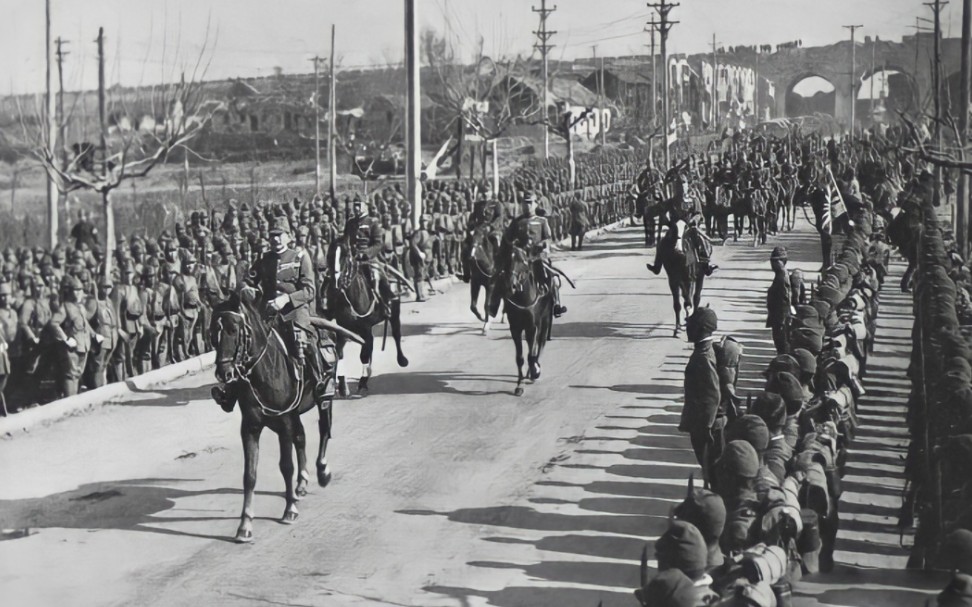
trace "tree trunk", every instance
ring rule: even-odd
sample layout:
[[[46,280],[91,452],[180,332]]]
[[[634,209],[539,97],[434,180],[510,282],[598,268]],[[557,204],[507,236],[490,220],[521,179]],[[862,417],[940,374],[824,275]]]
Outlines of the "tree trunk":
[[[15,168],[12,175],[10,190],[10,203],[11,213],[13,213],[15,208],[15,200],[16,190],[18,185],[19,173],[19,169]]]
[[[475,179],[475,159],[477,146],[471,144],[470,149],[470,154],[469,163],[470,173],[469,175],[470,179]]]
[[[576,189],[576,164],[574,158],[574,151],[572,137],[569,129],[567,129],[565,134],[566,140],[570,183],[571,189]]]
[[[480,145],[480,162],[481,176],[484,181],[487,177],[487,147],[491,144],[484,138]]]
[[[113,254],[115,247],[115,228],[114,213],[111,198],[111,190],[102,190],[103,207],[105,216],[105,237],[104,268],[105,276],[110,278],[112,268]]]

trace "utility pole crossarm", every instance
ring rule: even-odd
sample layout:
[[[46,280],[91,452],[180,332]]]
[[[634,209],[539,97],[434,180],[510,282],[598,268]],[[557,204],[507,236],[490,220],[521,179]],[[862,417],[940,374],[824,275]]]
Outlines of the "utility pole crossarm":
[[[540,51],[542,57],[543,103],[542,113],[544,140],[544,159],[549,158],[549,130],[548,123],[549,87],[548,60],[549,52],[555,46],[548,43],[550,38],[558,32],[547,30],[547,17],[558,9],[556,5],[551,8],[547,8],[546,0],[541,0],[541,8],[531,7],[532,12],[539,13],[539,29],[533,32],[538,38],[538,42],[533,47]]]
[[[669,13],[681,4],[661,0],[656,3],[647,3],[648,8],[653,9],[657,12],[658,20],[653,19],[647,23],[660,33],[660,50],[662,61],[662,84],[663,106],[664,158],[665,166],[663,172],[667,172],[671,165],[670,148],[668,139],[670,127],[670,114],[669,71],[667,49],[667,42],[668,34],[672,27],[680,22],[669,20]]]

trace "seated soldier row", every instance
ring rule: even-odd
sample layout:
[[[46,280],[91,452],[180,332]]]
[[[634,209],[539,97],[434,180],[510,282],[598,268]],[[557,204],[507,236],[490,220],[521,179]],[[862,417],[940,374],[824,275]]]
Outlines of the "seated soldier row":
[[[717,604],[773,607],[790,604],[791,584],[807,573],[831,570],[838,523],[838,501],[847,448],[856,425],[857,374],[864,374],[864,353],[846,345],[848,327],[857,328],[860,312],[869,339],[877,301],[876,269],[884,260],[870,257],[870,219],[863,216],[809,303],[800,305],[797,311],[819,322],[811,323],[815,337],[797,344],[772,360],[766,372],[766,387],[743,411],[734,388],[741,348],[713,336],[719,325],[714,311],[701,307],[689,318],[686,333],[695,346],[686,369],[686,397],[679,428],[689,434],[706,483],[704,488],[695,487],[690,478],[687,498],[674,509],[674,519],[655,544],[659,572],[634,593],[643,606],[676,607]]]

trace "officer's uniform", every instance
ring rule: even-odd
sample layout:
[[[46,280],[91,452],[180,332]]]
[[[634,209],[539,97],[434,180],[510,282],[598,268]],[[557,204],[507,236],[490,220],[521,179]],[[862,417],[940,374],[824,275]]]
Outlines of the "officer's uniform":
[[[785,267],[786,257],[786,250],[782,247],[776,247],[773,251],[771,258],[771,263],[774,273],[774,278],[767,292],[767,317],[766,326],[772,329],[773,339],[778,354],[787,354],[789,349],[788,333],[792,302],[790,277]]]
[[[193,338],[199,318],[202,301],[200,297],[198,284],[195,276],[190,270],[190,265],[195,264],[195,260],[190,257],[184,263],[184,270],[175,279],[173,284],[179,301],[179,312],[178,324],[174,336],[174,360],[177,362],[202,353],[199,344],[193,342]]]
[[[711,335],[717,328],[716,314],[708,308],[699,308],[687,321],[686,334],[695,345],[684,372],[684,402],[678,430],[688,433],[698,462],[703,468],[707,479],[711,480],[711,473],[714,462],[721,455],[722,445],[721,429],[726,424],[720,413],[722,394],[716,356]]]
[[[51,316],[48,325],[55,341],[54,351],[56,364],[55,377],[56,392],[59,398],[78,394],[79,383],[90,348],[93,334],[85,311],[81,304],[75,301],[63,301],[59,310]],[[75,293],[83,287],[81,283],[76,277],[70,276],[65,279],[64,286]],[[74,346],[68,344],[68,339],[74,339]]]
[[[367,264],[367,272],[372,290],[378,295],[386,315],[391,315],[390,306],[396,298],[387,278],[376,263],[383,246],[383,237],[384,231],[377,218],[367,216],[361,218],[354,236],[354,246],[357,259]]]
[[[115,369],[116,381],[122,381],[135,374],[134,353],[139,335],[141,323],[145,310],[140,297],[138,289],[129,278],[128,284],[115,284],[110,299],[114,302],[116,325],[119,330],[117,346],[114,350],[110,364]],[[122,271],[131,276],[135,268],[125,267]]]
[[[139,298],[143,312],[138,319],[139,327],[137,331],[137,340],[134,351],[137,374],[160,368],[167,353],[163,340],[168,320],[163,304],[168,286],[156,284],[156,266],[146,265],[142,273],[143,282],[138,292]],[[123,322],[127,322],[127,317]]]
[[[108,382],[120,381],[125,379],[124,364],[112,364],[109,370],[109,364],[115,362],[114,351],[120,346],[118,330],[119,326],[117,313],[115,305],[110,300],[101,300],[96,297],[90,297],[87,304],[87,309],[90,326],[94,334],[99,335],[101,339],[95,338],[88,361],[89,385],[93,388],[101,387]],[[103,276],[99,280],[99,286],[112,286],[111,280]]]

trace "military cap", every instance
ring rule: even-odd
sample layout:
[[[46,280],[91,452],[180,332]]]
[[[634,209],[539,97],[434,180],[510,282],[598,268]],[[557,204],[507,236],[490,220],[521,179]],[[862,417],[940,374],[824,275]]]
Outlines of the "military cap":
[[[703,488],[694,489],[694,477],[690,477],[686,498],[675,509],[673,513],[676,518],[692,524],[698,529],[707,545],[707,568],[719,567],[723,562],[723,556],[718,543],[723,532],[726,520],[726,509],[722,498],[715,493]]]
[[[76,276],[70,275],[66,275],[63,280],[62,285],[65,289],[71,289],[76,290],[83,289],[82,282]]]
[[[0,285],[0,295],[12,295],[12,288],[10,282],[2,282]]]
[[[763,420],[771,436],[779,434],[782,430],[786,422],[787,410],[784,399],[780,394],[772,392],[764,392],[757,397],[750,412]],[[792,378],[791,374],[787,373],[785,374]]]
[[[767,377],[771,377],[782,372],[788,372],[795,375],[799,373],[800,369],[800,365],[794,357],[788,354],[784,354],[776,356],[772,359],[767,369],[764,373]]]
[[[940,551],[943,565],[946,565],[946,568],[964,575],[972,575],[972,531],[965,529],[956,529],[947,536],[941,546]]]
[[[828,303],[832,306],[836,306],[840,300],[838,289],[825,282],[817,289],[817,298]]]
[[[773,260],[786,260],[788,256],[787,248],[783,246],[776,246],[772,251],[770,259]]]
[[[659,570],[678,569],[691,579],[695,580],[704,575],[707,565],[708,548],[700,531],[692,524],[683,520],[672,520],[668,529],[656,540],[655,549]]]
[[[964,573],[955,573],[945,588],[937,597],[936,603],[938,607],[968,607],[972,606],[972,576]]]
[[[746,579],[742,578],[735,581],[728,591],[728,597],[719,603],[720,607],[777,607],[777,600],[772,587],[765,581],[754,583]]]
[[[100,274],[98,279],[97,286],[102,287],[113,287],[114,283],[110,277],[104,274]]]
[[[642,605],[650,607],[694,607],[697,603],[697,592],[692,580],[679,569],[669,569],[657,573],[646,585],[634,591],[636,597]]]
[[[785,411],[787,415],[794,415],[799,412],[803,405],[805,400],[805,394],[802,386],[799,380],[792,374],[788,372],[780,372],[776,378],[776,388],[781,396],[785,406]]]
[[[155,260],[150,260],[148,264],[147,262],[142,268],[141,274],[143,277],[152,275],[153,276],[157,274],[159,267],[157,262],[152,264]]]
[[[749,443],[755,450],[758,454],[764,452],[769,443],[770,433],[769,429],[763,419],[755,414],[747,414],[736,419],[728,425],[725,431],[727,441],[744,441]]]
[[[758,455],[752,444],[745,440],[730,440],[727,434],[728,443],[724,449],[717,463],[718,468],[723,472],[728,472],[744,478],[755,479],[759,472],[759,460]]]
[[[707,307],[698,307],[686,321],[686,334],[689,339],[694,342],[709,336],[718,329],[718,320],[716,312]]]

